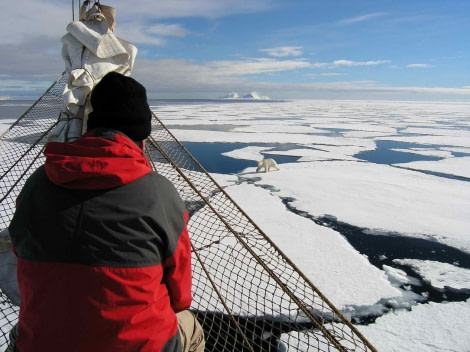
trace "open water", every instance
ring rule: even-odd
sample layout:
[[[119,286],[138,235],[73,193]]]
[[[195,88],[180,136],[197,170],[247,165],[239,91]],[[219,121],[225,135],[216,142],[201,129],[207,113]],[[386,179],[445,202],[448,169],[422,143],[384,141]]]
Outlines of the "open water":
[[[35,102],[30,100],[0,100],[0,120],[13,119],[17,119],[22,116],[22,114]]]

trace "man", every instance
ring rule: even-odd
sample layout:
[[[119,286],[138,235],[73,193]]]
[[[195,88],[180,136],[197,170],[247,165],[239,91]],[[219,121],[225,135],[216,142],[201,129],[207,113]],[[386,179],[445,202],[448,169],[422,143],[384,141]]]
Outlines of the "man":
[[[19,352],[39,351],[76,352],[165,351],[204,351],[204,342],[202,328],[188,309],[191,303],[191,248],[187,230],[188,212],[173,185],[164,177],[153,171],[144,153],[145,140],[151,132],[151,114],[144,87],[133,79],[114,72],[106,75],[97,85],[91,94],[91,107],[86,134],[73,143],[48,142],[45,149],[46,163],[37,169],[27,181],[18,198],[16,211],[9,228],[14,248],[18,258],[18,279],[21,297],[21,304],[18,325],[12,334]]]

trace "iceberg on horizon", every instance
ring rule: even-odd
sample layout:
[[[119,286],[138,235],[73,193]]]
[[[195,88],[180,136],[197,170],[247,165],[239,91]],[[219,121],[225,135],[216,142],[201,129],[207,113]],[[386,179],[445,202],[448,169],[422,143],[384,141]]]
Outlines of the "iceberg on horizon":
[[[219,97],[221,99],[237,99],[241,98],[238,93],[234,92],[230,92],[229,94]]]
[[[220,97],[220,99],[244,99],[263,100],[269,100],[271,99],[267,96],[262,96],[257,93],[258,92],[253,91],[245,95],[241,96],[237,93],[236,92],[232,92],[227,95]]]
[[[261,96],[256,92],[254,91],[248,94],[243,96],[243,99],[250,99],[265,100],[269,100],[270,98],[266,96]]]

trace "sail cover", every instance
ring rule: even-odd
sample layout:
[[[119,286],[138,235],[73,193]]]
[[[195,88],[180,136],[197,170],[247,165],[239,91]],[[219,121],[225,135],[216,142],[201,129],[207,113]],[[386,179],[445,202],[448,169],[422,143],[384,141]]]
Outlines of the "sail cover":
[[[154,168],[174,183],[190,212],[189,229],[192,244],[193,266],[193,305],[191,309],[197,316],[205,331],[207,351],[375,351],[375,349],[357,329],[310,281],[226,193],[171,133],[154,114],[152,124],[152,133],[148,140],[146,153]],[[20,302],[15,293],[15,281],[16,263],[9,244],[6,230],[14,213],[15,200],[28,176],[44,162],[43,149],[58,122],[62,106],[62,94],[69,78],[65,72],[0,138],[0,215],[0,267],[0,351],[4,350],[8,342],[8,333],[17,320]]]
[[[87,104],[89,94],[97,83],[109,72],[114,71],[130,77],[137,53],[137,48],[129,42],[115,35],[113,31],[115,24],[114,18],[115,14],[115,9],[106,5],[94,4],[88,9],[89,5],[85,2],[80,9],[80,20],[70,22],[67,27],[67,33],[61,38],[62,46],[62,56],[69,79],[64,87],[62,109],[60,113],[59,122],[49,136],[50,141],[64,142],[76,140],[82,135],[82,131],[86,130]]]

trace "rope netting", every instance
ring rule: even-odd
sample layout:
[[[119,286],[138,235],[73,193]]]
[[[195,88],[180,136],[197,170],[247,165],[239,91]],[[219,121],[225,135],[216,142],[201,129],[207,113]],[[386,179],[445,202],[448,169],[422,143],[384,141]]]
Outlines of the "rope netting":
[[[190,213],[189,230],[192,242],[193,266],[193,304],[191,309],[197,316],[206,333],[206,351],[376,351],[360,333],[302,273],[214,180],[155,115],[151,134],[146,147],[148,156],[156,170],[174,183]],[[63,74],[31,108],[2,135],[0,141],[1,163],[0,187],[1,193],[0,213],[1,217],[0,230],[7,228],[14,212],[15,200],[28,176],[44,162],[43,150],[49,134],[56,124],[62,105],[62,93],[68,77]],[[8,333],[17,320],[19,308],[4,288],[8,279],[0,275],[0,350],[5,350],[8,340]]]

